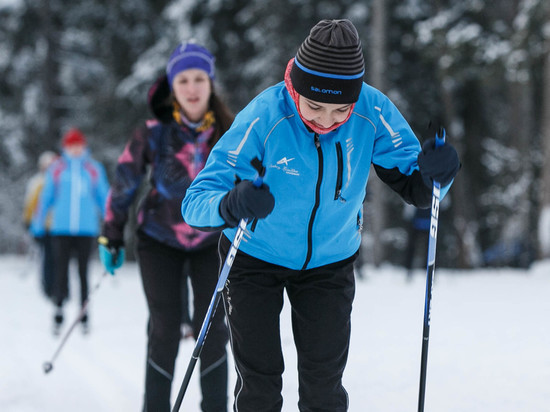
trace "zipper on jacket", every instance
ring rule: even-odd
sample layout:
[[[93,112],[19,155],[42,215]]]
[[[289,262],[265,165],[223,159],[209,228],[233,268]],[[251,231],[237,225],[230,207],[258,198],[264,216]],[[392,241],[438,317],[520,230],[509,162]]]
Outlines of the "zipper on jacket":
[[[337,165],[338,168],[337,173],[337,177],[334,200],[338,200],[340,198],[345,201],[341,196],[342,189],[343,173],[343,154],[341,144],[340,142],[336,142]]]
[[[82,188],[81,160],[72,159],[69,161],[70,165],[70,177],[71,181],[70,186],[70,196],[69,225],[70,234],[78,234],[80,223],[80,203]]]
[[[323,173],[323,156],[318,134],[316,132],[314,136],[314,141],[317,151],[319,163],[318,164],[318,176],[316,185],[315,196],[315,201],[313,209],[310,218],[308,226],[308,230],[307,239],[308,247],[305,261],[302,270],[305,270],[310,261],[312,256],[313,239],[313,234],[312,234],[315,217],[320,204],[320,192]]]

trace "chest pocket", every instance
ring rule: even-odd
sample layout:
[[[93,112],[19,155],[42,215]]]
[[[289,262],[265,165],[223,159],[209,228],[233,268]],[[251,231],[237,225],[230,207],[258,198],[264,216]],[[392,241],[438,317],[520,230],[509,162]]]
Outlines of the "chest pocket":
[[[344,167],[343,154],[342,147],[340,142],[336,142],[337,168],[337,174],[336,185],[335,189],[334,200],[340,200],[343,202],[347,201],[342,197],[342,189],[343,181]]]

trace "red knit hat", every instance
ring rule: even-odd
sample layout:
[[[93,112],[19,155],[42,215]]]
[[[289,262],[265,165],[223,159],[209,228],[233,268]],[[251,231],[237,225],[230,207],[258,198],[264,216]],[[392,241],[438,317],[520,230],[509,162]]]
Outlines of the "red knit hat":
[[[86,139],[84,135],[81,131],[76,128],[71,128],[63,137],[61,142],[63,147],[64,147],[77,144],[86,145],[87,143]]]

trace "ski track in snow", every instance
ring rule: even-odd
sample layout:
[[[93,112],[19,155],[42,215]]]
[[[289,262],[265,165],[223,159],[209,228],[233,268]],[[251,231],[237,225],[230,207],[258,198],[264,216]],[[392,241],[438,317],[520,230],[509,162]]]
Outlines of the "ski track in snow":
[[[147,310],[136,263],[127,262],[115,277],[107,276],[91,297],[90,314],[91,332],[84,336],[79,327],[74,330],[55,361],[53,370],[48,374],[43,373],[42,364],[50,360],[66,331],[78,314],[78,282],[73,266],[71,276],[71,299],[65,306],[65,324],[60,337],[51,335],[54,308],[40,293],[36,266],[19,256],[0,256],[0,324],[2,331],[0,342],[0,412],[57,412],[61,411],[130,412],[141,411],[145,363]],[[550,260],[535,264],[530,270],[496,269],[458,271],[436,268],[433,291],[426,391],[426,411],[468,412],[550,412]],[[406,282],[403,268],[388,266],[377,268],[366,265],[366,280],[358,280],[352,320],[352,342],[344,382],[350,397],[350,412],[404,412],[417,410],[426,270],[418,269],[412,281]],[[297,411],[297,389],[296,358],[290,326],[288,304],[284,303],[282,340],[286,367],[284,378],[284,412]],[[194,346],[191,340],[181,342],[172,392],[172,402],[176,397]],[[181,411],[199,411],[200,398],[197,367],[182,405]],[[90,269],[90,291],[102,276],[100,264],[94,259]],[[235,381],[235,375],[230,357],[230,395]]]

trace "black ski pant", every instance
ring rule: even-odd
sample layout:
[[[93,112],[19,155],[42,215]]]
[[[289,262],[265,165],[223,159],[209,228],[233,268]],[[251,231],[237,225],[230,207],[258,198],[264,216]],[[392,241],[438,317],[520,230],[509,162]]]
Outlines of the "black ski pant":
[[[157,241],[142,233],[138,233],[137,251],[143,286],[149,310],[147,357],[144,408],[145,412],[170,412],[171,388],[180,341],[180,327],[182,316],[182,282],[187,282],[187,275],[191,281],[193,300],[193,313],[192,320],[193,332],[196,340],[216,286],[219,270],[219,261],[216,244],[196,251],[185,251],[170,247]],[[225,412],[227,408],[227,357],[226,348],[228,337],[223,308],[221,304],[214,316],[200,356],[200,379],[202,394],[201,410],[205,412]]]
[[[348,397],[341,381],[347,360],[350,340],[350,318],[355,289],[353,264],[357,254],[345,260],[309,270],[293,270],[265,262],[239,251],[233,263],[224,292],[224,300],[230,330],[231,344],[237,371],[234,411],[243,412],[280,412],[282,407],[282,375],[284,368],[280,331],[280,315],[283,305],[285,288],[292,308],[291,315],[292,327],[297,354],[299,382],[299,398],[298,409],[303,412],[323,411],[338,412],[348,410]],[[220,255],[225,259],[230,246],[229,241],[223,234],[220,241]]]
[[[95,241],[95,237],[89,236],[59,236],[55,235],[51,237],[55,264],[54,266],[55,270],[54,300],[57,306],[61,307],[69,295],[69,266],[71,258],[76,254],[78,265],[78,274],[80,282],[80,302],[82,306],[88,297],[88,265],[91,252]]]

